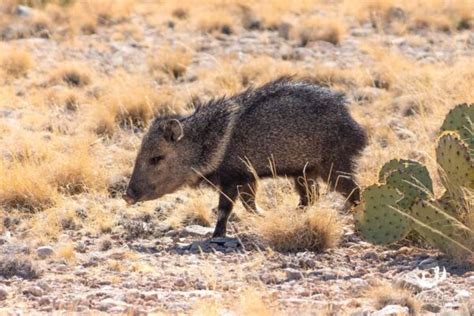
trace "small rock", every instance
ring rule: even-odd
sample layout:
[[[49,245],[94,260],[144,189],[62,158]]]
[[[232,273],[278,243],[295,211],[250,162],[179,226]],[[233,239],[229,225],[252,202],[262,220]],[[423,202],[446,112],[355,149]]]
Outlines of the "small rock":
[[[377,260],[379,258],[377,253],[373,251],[369,251],[364,254],[363,253],[362,259],[367,260]]]
[[[7,287],[6,287],[2,285],[0,285],[0,301],[5,300],[8,296],[8,292]]]
[[[107,239],[103,239],[100,243],[99,248],[100,251],[106,251],[111,249],[112,247],[112,241],[110,239],[106,238]]]
[[[47,297],[42,297],[39,301],[39,305],[42,306],[49,305],[51,304],[51,300]]]
[[[51,289],[51,287],[49,283],[45,281],[39,281],[38,283],[37,281],[37,286],[38,286],[45,291],[50,291]]]
[[[43,289],[42,289],[38,286],[32,286],[23,291],[23,294],[30,294],[34,296],[39,297],[43,295],[44,293]]]
[[[109,312],[122,313],[127,309],[129,305],[126,303],[122,301],[115,300],[112,298],[106,298],[99,302],[99,310],[106,312]]]
[[[180,287],[184,287],[186,285],[186,281],[182,278],[178,278],[180,279],[177,279],[174,283],[175,286]]]
[[[15,14],[19,16],[24,16],[22,17],[30,16],[32,11],[32,9],[30,7],[22,5],[18,5],[15,10]]]
[[[303,276],[301,272],[295,269],[289,268],[288,268],[284,270],[286,274],[287,280],[290,281],[296,280],[300,280]]]
[[[474,275],[470,276],[467,278],[468,282],[472,284],[473,286],[474,284]]]
[[[471,295],[471,293],[469,291],[465,290],[458,290],[457,292],[456,290],[456,294],[454,298],[454,299],[458,301],[460,300],[464,300],[468,299]]]
[[[409,311],[408,307],[397,305],[388,305],[386,306],[380,310],[376,311],[370,315],[373,316],[386,316],[391,315],[389,316],[396,315],[408,315]]]
[[[206,227],[199,225],[190,225],[185,227],[184,227],[182,231],[182,234],[187,235],[191,235],[204,236],[212,234],[213,230],[214,229],[210,227]]]
[[[51,256],[54,252],[53,248],[50,246],[42,246],[38,248],[37,248],[36,252],[39,258],[44,259]]]
[[[279,24],[278,29],[278,35],[283,38],[287,40],[288,40],[290,36],[290,32],[292,28],[292,26],[291,24],[286,22],[283,22]]]
[[[441,309],[442,308],[438,305],[433,303],[427,303],[422,305],[422,309],[432,313],[439,313]]]
[[[75,251],[76,251],[80,253],[85,253],[87,250],[87,246],[84,242],[81,241],[77,242],[77,243],[75,247]]]

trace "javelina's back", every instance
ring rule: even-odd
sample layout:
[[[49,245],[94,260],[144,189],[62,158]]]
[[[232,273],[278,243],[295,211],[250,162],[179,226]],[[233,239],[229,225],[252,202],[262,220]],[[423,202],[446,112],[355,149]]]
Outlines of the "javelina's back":
[[[241,158],[247,159],[260,176],[271,176],[270,157],[278,174],[293,175],[301,174],[305,166],[318,169],[319,176],[327,181],[331,172],[335,174],[340,171],[347,173],[352,173],[352,162],[355,157],[366,145],[366,137],[364,132],[361,128],[351,117],[346,107],[344,96],[321,87],[302,82],[294,82],[284,77],[255,90],[251,89],[233,98],[233,101],[240,105],[240,114],[236,122],[220,169],[228,176],[232,178],[249,176]]]

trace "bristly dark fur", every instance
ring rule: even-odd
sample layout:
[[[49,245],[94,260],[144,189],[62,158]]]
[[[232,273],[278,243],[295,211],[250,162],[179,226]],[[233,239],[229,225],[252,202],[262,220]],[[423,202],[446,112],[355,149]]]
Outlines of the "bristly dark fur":
[[[317,192],[317,180],[326,181],[330,186],[344,195],[350,202],[355,203],[360,199],[360,192],[353,176],[355,160],[367,145],[367,137],[365,131],[354,121],[349,112],[344,95],[313,84],[305,80],[295,80],[291,77],[282,77],[259,87],[251,87],[234,96],[217,98],[204,103],[194,101],[195,110],[189,117],[163,117],[157,118],[150,129],[149,134],[156,130],[155,126],[171,118],[178,119],[182,125],[183,136],[179,142],[171,145],[174,157],[178,157],[162,168],[171,174],[160,174],[163,178],[172,179],[175,187],[177,182],[190,183],[189,179],[196,172],[212,181],[222,191],[219,202],[219,217],[214,236],[221,236],[225,234],[226,222],[232,208],[234,200],[240,195],[246,207],[256,209],[255,200],[248,197],[256,191],[255,177],[272,177],[275,170],[277,175],[295,178],[295,187],[300,195],[300,205],[305,206],[313,202],[315,198],[301,182],[301,178],[307,180]],[[153,185],[165,193],[172,189],[166,187],[166,182]],[[147,138],[145,136],[142,149],[147,147]],[[160,148],[154,148],[154,155],[159,155]],[[242,193],[241,188],[247,194],[247,198]],[[137,160],[137,165],[143,162]],[[150,175],[144,174],[137,177]]]

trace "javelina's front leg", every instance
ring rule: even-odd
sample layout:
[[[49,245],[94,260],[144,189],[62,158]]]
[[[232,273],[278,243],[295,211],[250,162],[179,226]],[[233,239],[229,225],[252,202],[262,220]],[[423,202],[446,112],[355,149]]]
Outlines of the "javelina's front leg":
[[[219,196],[218,215],[217,223],[212,237],[225,237],[226,233],[227,222],[233,207],[235,201],[238,194],[237,185],[228,186],[222,187],[222,191]]]

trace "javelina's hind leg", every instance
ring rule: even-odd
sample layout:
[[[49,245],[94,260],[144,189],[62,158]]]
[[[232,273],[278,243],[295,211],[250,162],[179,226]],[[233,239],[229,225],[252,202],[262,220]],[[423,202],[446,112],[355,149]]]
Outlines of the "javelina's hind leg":
[[[298,193],[300,197],[299,205],[298,206],[302,208],[309,206],[313,204],[318,200],[319,196],[319,192],[318,175],[316,172],[312,171],[313,172],[308,172],[298,177],[295,177],[295,188]]]
[[[225,237],[226,234],[227,222],[232,210],[233,206],[238,194],[237,186],[235,185],[223,187],[219,197],[218,216],[217,223],[212,237]]]
[[[256,203],[257,182],[253,181],[249,183],[238,187],[239,195],[241,201],[245,209],[249,212],[257,214],[261,214],[263,213],[260,209]]]

